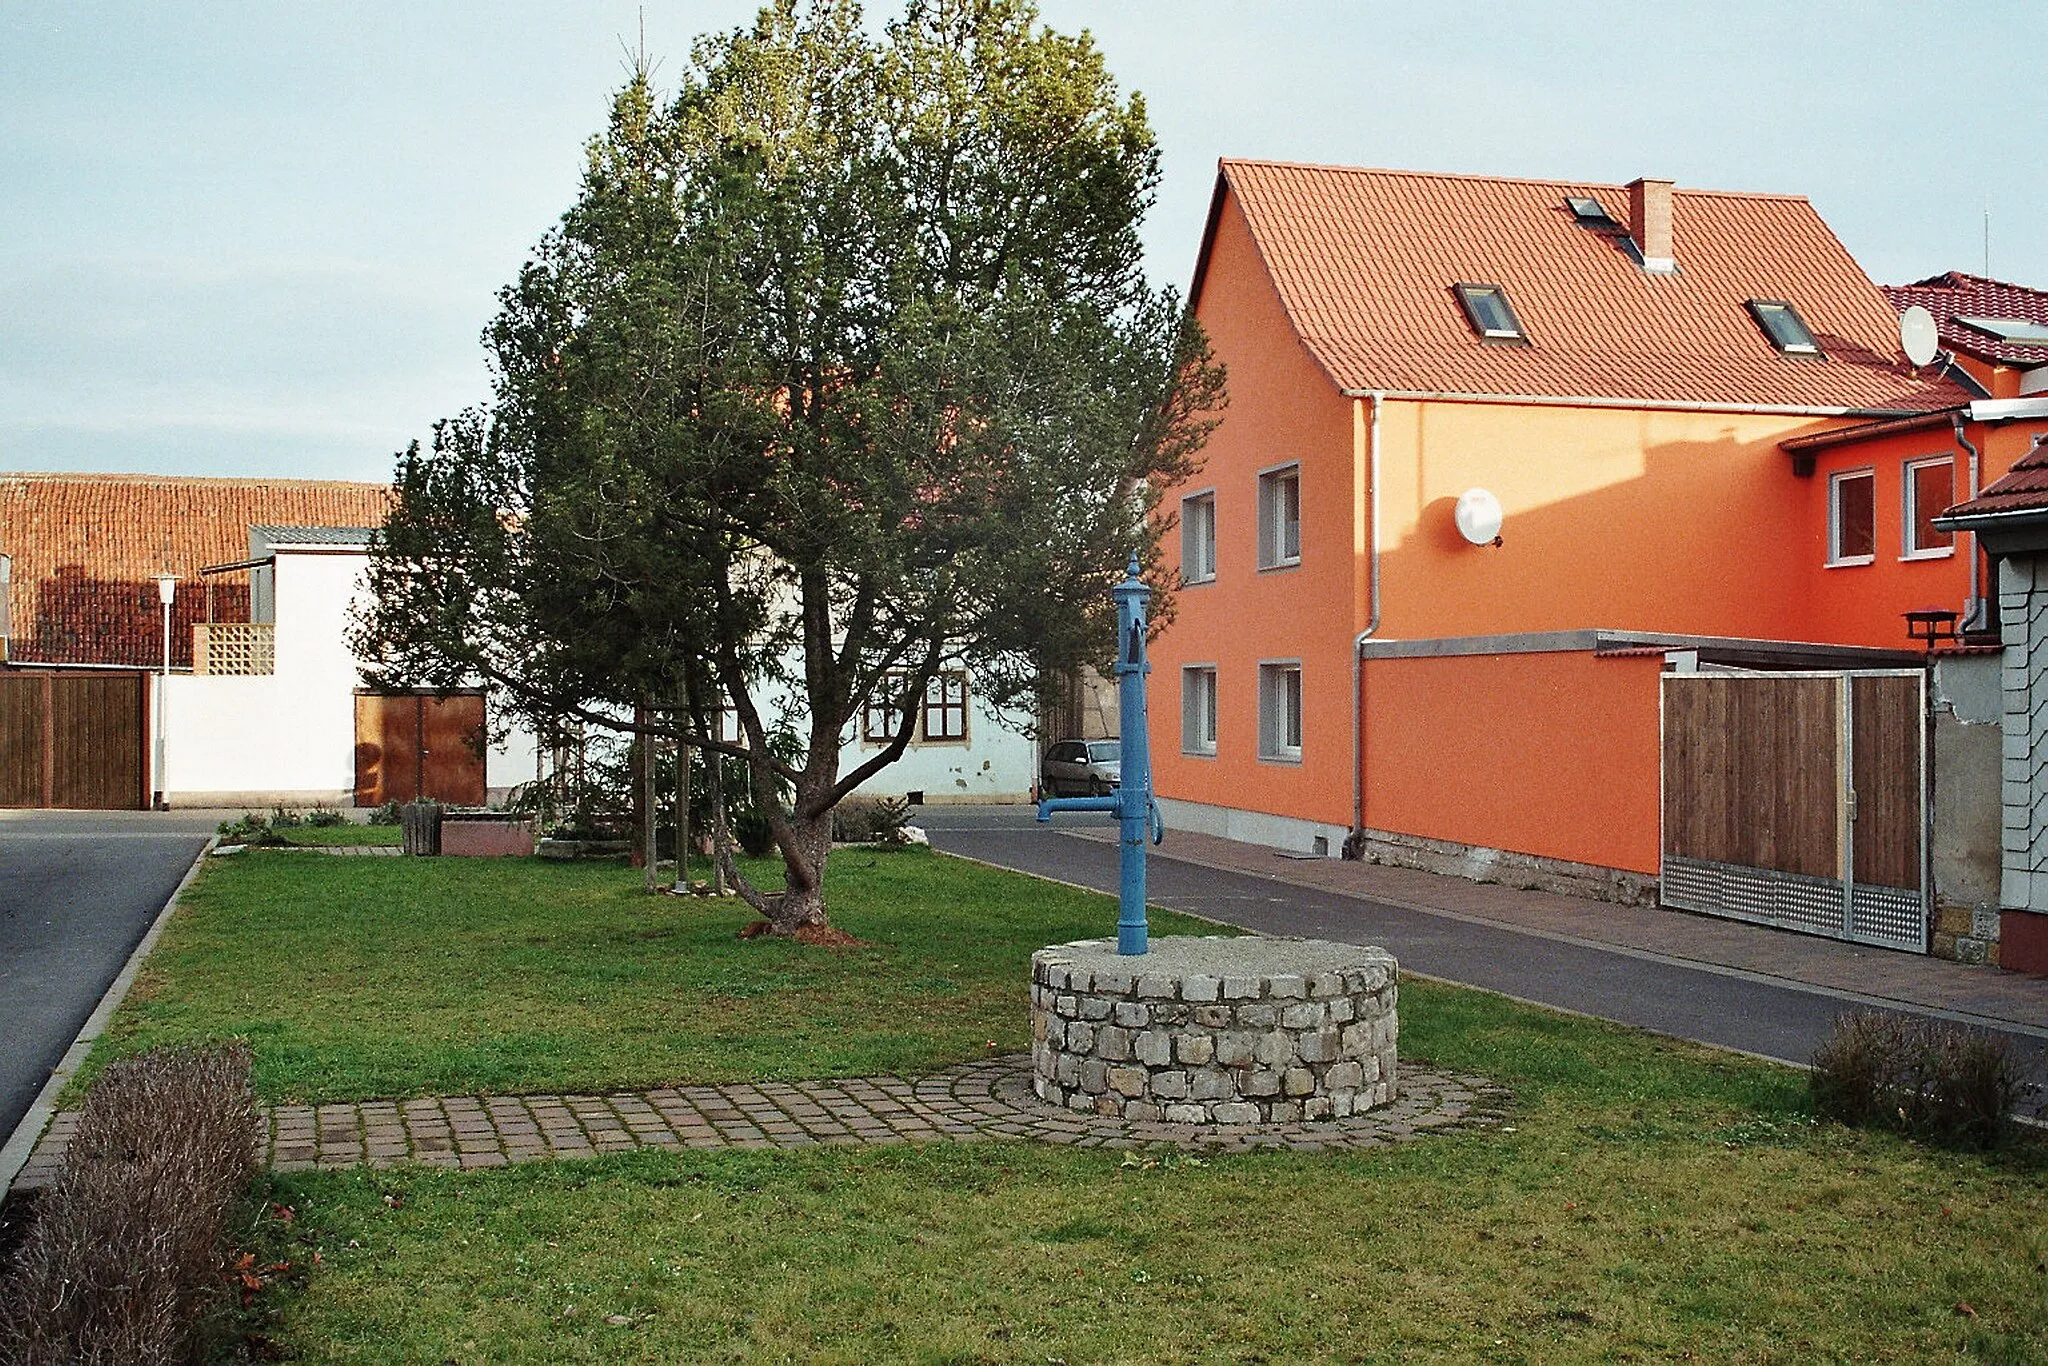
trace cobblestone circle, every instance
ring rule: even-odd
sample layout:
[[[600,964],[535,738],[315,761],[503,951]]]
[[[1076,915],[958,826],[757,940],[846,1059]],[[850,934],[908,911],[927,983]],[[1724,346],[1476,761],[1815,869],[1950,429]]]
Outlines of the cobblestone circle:
[[[1076,1113],[1051,1105],[1034,1095],[1029,1055],[1017,1054],[956,1066],[923,1078],[872,1077],[831,1081],[690,1086],[596,1095],[472,1096],[276,1107],[265,1111],[264,1164],[280,1171],[404,1164],[469,1169],[654,1147],[674,1149],[786,1149],[1017,1138],[1083,1147],[1134,1148],[1162,1145],[1205,1151],[1362,1149],[1386,1145],[1433,1132],[1499,1123],[1508,1093],[1484,1080],[1404,1062],[1396,1101],[1348,1119],[1220,1126],[1164,1123]],[[78,1119],[75,1111],[57,1115],[15,1184],[24,1190],[50,1184]]]

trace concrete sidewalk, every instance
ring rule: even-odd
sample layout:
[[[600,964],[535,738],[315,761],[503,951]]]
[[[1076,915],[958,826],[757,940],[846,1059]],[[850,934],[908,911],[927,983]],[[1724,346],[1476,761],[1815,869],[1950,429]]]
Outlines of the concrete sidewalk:
[[[1164,844],[1150,851],[1157,857],[1577,944],[1650,956],[1659,960],[1747,974],[1858,997],[1999,1024],[2048,1037],[2048,979],[1831,940],[1680,911],[1627,906],[1372,864],[1290,856],[1265,847],[1187,832],[1168,831]],[[1113,829],[1071,829],[1061,832],[1076,839],[1114,843]]]

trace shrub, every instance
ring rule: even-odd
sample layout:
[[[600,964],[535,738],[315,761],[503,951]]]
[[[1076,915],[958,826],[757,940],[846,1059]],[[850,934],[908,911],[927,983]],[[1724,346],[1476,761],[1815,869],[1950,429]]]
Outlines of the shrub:
[[[397,826],[401,824],[401,803],[391,799],[375,809],[367,823],[378,826]]]
[[[772,832],[765,816],[758,810],[750,807],[742,809],[731,817],[730,827],[734,838],[746,855],[753,858],[766,858],[775,847]]]
[[[236,821],[219,823],[217,829],[222,845],[279,846],[288,843],[284,837],[276,833],[271,820],[257,813],[246,813]]]
[[[1915,1137],[1939,1142],[1989,1147],[2009,1134],[2011,1112],[2021,1084],[2007,1040],[1938,1021],[1858,1010],[1837,1017],[1832,1032],[1813,1056],[1810,1091],[1816,1114],[1847,1124],[1891,1128]]]
[[[250,1057],[245,1046],[164,1048],[110,1065],[91,1090],[53,1186],[44,1193],[0,1291],[0,1359],[10,1363],[166,1363],[194,1359],[206,1317],[226,1302],[229,1222],[255,1171],[259,1125],[249,1085]]]
[[[286,829],[299,827],[307,823],[300,813],[281,806],[274,808],[269,820],[270,826],[274,829]]]
[[[337,810],[323,805],[317,805],[305,814],[304,822],[308,827],[323,828],[339,827],[348,823],[347,817]]]
[[[833,840],[845,843],[902,842],[901,831],[908,819],[909,808],[903,800],[895,798],[853,797],[845,800],[833,809]]]

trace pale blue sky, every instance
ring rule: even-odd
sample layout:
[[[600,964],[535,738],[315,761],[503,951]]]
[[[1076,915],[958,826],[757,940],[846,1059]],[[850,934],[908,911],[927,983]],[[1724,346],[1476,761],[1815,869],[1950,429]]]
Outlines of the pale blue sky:
[[[0,0],[0,468],[383,478],[395,448],[487,391],[478,335],[526,251],[573,197],[583,141],[597,128],[643,7],[633,3],[61,4]],[[1651,174],[1696,187],[1806,193],[1873,277],[1888,284],[1983,264],[1983,213],[1992,211],[1991,269],[1998,276],[2048,288],[2048,161],[2037,98],[2048,4],[1725,0],[1721,3],[1286,3],[1044,0],[1055,27],[1093,29],[1124,86],[1144,92],[1164,154],[1166,179],[1145,236],[1154,278],[1185,285],[1219,155],[1617,182]],[[647,47],[673,74],[697,33],[746,21],[752,2],[645,3]]]

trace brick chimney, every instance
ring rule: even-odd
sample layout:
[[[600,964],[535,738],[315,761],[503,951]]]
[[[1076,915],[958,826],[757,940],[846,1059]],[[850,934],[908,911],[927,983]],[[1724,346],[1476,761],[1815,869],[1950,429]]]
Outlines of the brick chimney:
[[[1672,200],[1673,182],[1668,180],[1638,179],[1629,184],[1631,235],[1641,255],[1643,270],[1654,273],[1671,273],[1677,269],[1673,249]]]

